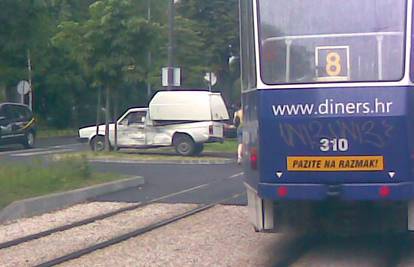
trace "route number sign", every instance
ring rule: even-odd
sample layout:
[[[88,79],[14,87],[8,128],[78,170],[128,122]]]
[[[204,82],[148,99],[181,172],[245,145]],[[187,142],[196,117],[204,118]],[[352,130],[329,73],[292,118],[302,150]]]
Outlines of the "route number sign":
[[[317,81],[346,81],[350,79],[350,73],[349,50],[349,46],[324,46],[322,47],[317,47],[315,51],[315,61],[317,76]]]

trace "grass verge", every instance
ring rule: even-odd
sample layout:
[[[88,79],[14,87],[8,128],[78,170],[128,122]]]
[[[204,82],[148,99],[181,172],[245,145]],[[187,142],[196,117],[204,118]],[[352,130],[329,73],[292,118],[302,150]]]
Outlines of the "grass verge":
[[[225,143],[211,143],[205,144],[204,152],[216,152],[233,153],[237,153],[237,148],[238,144],[237,139],[227,139],[223,142]]]
[[[82,158],[100,160],[133,160],[152,161],[175,160],[220,160],[228,158],[230,153],[236,155],[237,147],[237,140],[233,140],[226,140],[223,144],[219,143],[215,143],[205,144],[204,152],[198,156],[192,156],[186,157],[178,155],[173,148],[169,147],[164,148],[146,149],[134,149],[122,150],[118,152],[94,152],[90,151],[84,152],[77,152],[55,155],[51,158],[54,160],[71,159],[78,159]]]
[[[67,159],[46,164],[44,162],[38,161],[23,165],[15,165],[9,164],[0,166],[0,209],[14,201],[39,196],[81,188],[106,182],[122,179],[127,177],[111,174],[95,173],[91,171],[89,164],[85,158]]]
[[[37,132],[37,137],[40,138],[58,137],[75,136],[78,134],[76,130],[72,129],[59,129],[43,128],[39,128]]]
[[[148,161],[166,161],[170,160],[175,161],[175,160],[180,161],[203,160],[220,160],[227,159],[224,157],[220,157],[212,155],[211,156],[204,154],[205,155],[185,157],[177,155],[172,151],[165,151],[167,150],[160,151],[158,150],[156,151],[124,150],[119,152],[78,152],[55,155],[51,158],[56,161],[71,159],[76,159],[85,158],[91,160],[125,160]]]

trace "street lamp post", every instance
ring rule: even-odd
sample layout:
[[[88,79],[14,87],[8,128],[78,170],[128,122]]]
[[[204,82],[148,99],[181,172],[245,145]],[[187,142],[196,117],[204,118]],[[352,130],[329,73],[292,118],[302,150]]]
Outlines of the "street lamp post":
[[[172,89],[171,80],[172,75],[173,77],[174,57],[174,19],[175,15],[174,4],[175,0],[169,0],[169,34],[168,55],[168,81],[169,79],[167,90],[171,90]]]
[[[33,93],[32,76],[32,67],[31,58],[30,49],[28,49],[27,52],[27,58],[28,74],[28,78],[30,87],[29,92],[29,107],[32,111],[33,107]],[[24,93],[23,95],[23,100],[24,98]]]
[[[151,51],[148,51],[148,65],[147,82],[147,96],[148,100],[150,99],[151,95],[152,87],[151,89],[150,77],[150,73],[152,62],[152,58]],[[147,17],[149,23],[151,20],[151,0],[147,0]]]

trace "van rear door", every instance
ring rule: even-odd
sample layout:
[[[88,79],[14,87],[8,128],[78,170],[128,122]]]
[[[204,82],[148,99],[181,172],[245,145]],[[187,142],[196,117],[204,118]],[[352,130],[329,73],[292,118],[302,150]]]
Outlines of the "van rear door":
[[[214,121],[220,121],[229,120],[229,115],[227,109],[223,100],[220,94],[217,94],[215,93],[210,95],[210,103],[212,119]]]

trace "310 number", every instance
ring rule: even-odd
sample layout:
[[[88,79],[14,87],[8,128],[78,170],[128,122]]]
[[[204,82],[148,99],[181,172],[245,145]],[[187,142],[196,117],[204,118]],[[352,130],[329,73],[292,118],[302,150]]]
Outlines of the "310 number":
[[[349,144],[347,139],[342,139],[344,138],[338,139],[334,138],[336,139],[321,139],[320,142],[320,150],[323,152],[331,152],[329,151],[338,152],[338,151],[343,152],[348,151],[349,147]]]

